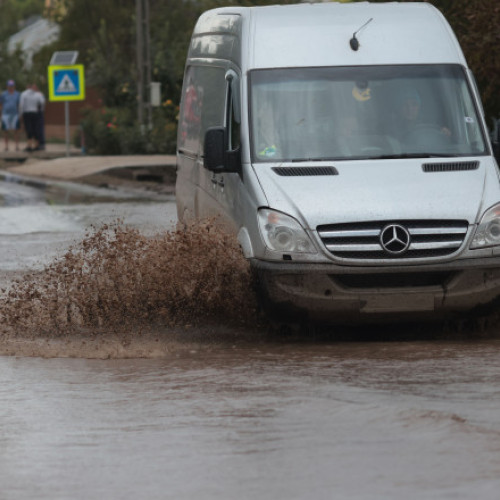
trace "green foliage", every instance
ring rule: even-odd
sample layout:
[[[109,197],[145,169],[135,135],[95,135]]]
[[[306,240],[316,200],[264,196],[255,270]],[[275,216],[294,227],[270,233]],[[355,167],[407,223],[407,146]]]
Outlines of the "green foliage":
[[[498,55],[500,48],[500,3],[496,0],[476,0],[472,3],[468,0],[456,0],[446,9],[440,6],[440,2],[435,2],[436,7],[440,8],[449,20],[458,37],[465,54],[468,63],[475,75],[481,94],[487,117],[500,117],[500,59]]]
[[[6,44],[0,42],[0,88],[3,89],[6,81],[13,78],[16,82],[16,87],[18,91],[24,90],[26,83],[27,85],[28,80],[27,76],[23,70],[23,60],[21,51],[17,50],[11,55],[7,53]]]
[[[12,54],[8,54],[7,49],[8,38],[23,28],[22,21],[33,15],[38,15],[42,14],[43,8],[43,3],[38,0],[0,0],[0,88],[4,87],[6,80],[11,79],[15,79],[18,90],[24,90],[25,86],[34,75],[30,72],[26,71],[23,67],[24,63],[21,51],[17,50]]]
[[[137,123],[132,109],[125,107],[102,107],[98,109],[85,108],[82,114],[81,124],[85,140],[85,147],[89,153],[103,155],[136,154],[175,154],[176,140],[176,117],[178,110],[171,101],[166,101],[161,108],[153,110],[152,128],[142,130]],[[77,146],[81,146],[79,136]]]
[[[85,139],[85,146],[89,152],[100,154],[109,154],[111,155],[120,154],[119,132],[115,132],[118,127],[122,128],[128,126],[124,123],[118,123],[116,110],[103,108],[100,109],[86,108],[82,113],[81,125]]]
[[[1,13],[0,18],[0,40],[4,41],[5,40],[22,28],[22,21],[33,15],[41,15],[43,12],[43,3],[39,0],[2,0],[0,3],[0,9]]]

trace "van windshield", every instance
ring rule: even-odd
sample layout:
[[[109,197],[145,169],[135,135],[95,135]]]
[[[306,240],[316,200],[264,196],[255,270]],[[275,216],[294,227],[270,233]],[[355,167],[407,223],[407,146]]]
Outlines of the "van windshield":
[[[304,161],[339,159],[476,156],[487,154],[486,144],[476,107],[462,67],[458,65],[420,65],[416,66],[377,66],[322,68],[298,68],[255,70],[250,73],[251,147],[253,162]]]

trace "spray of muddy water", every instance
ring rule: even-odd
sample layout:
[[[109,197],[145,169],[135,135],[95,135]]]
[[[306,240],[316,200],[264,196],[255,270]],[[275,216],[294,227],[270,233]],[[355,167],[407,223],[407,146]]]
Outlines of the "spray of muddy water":
[[[91,229],[82,242],[70,249],[41,272],[31,273],[16,281],[3,292],[0,302],[3,330],[12,335],[32,335],[80,333],[139,332],[150,327],[195,324],[210,321],[222,321],[226,324],[246,325],[255,320],[256,301],[249,267],[233,237],[222,230],[210,219],[186,226],[178,226],[176,230],[152,236],[146,236],[119,223]]]

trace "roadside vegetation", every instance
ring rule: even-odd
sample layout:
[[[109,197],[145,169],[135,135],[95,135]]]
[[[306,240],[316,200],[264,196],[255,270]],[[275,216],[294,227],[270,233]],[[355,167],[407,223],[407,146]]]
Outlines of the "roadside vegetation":
[[[41,0],[3,0],[1,4],[0,29],[0,87],[9,77],[17,80],[19,89],[33,79],[47,95],[46,73],[52,52],[59,50],[79,50],[78,62],[85,64],[87,85],[97,89],[102,99],[99,108],[85,110],[81,118],[88,150],[99,154],[174,153],[179,105],[184,64],[190,37],[194,24],[201,13],[210,8],[232,5],[297,4],[299,0],[149,0],[150,11],[151,69],[152,80],[161,83],[161,106],[153,108],[153,126],[151,130],[140,129],[137,120],[136,19],[135,1],[119,2],[108,2],[100,0],[52,0],[50,9],[45,9]],[[500,3],[496,0],[429,0],[448,18],[460,41],[478,83],[489,125],[493,117],[500,117],[500,58],[495,57],[500,45]],[[35,56],[31,68],[25,69],[21,50],[8,55],[6,48],[9,36],[17,32],[31,15],[42,15],[58,23],[62,29],[59,41],[41,49]]]

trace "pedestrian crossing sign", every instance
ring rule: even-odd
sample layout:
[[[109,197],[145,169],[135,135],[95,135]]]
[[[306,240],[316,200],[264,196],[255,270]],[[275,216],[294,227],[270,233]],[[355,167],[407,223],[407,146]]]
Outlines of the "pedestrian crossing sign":
[[[85,100],[84,66],[80,64],[81,65],[49,66],[48,67],[49,101],[62,101]]]

